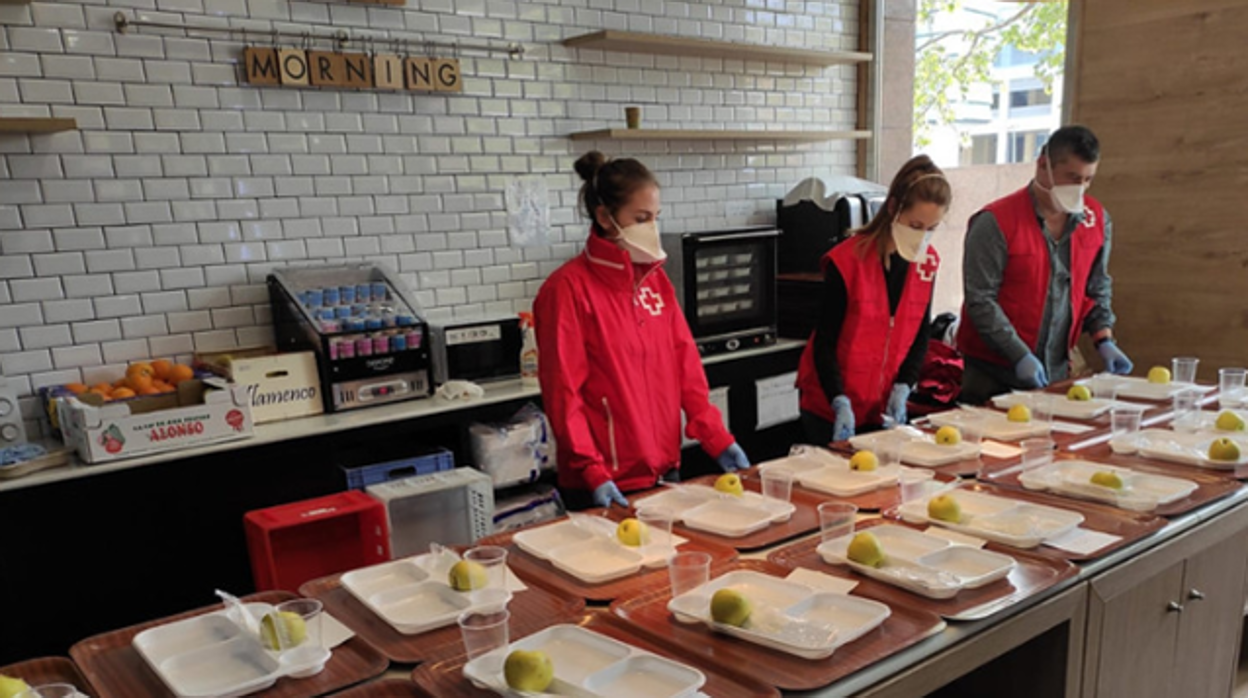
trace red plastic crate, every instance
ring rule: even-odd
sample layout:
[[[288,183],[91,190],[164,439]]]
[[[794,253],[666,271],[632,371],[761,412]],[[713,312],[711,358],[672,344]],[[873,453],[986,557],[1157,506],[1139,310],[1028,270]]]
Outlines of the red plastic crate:
[[[277,590],[295,591],[306,581],[390,560],[389,533],[384,505],[358,490],[247,512],[244,521],[256,591]]]

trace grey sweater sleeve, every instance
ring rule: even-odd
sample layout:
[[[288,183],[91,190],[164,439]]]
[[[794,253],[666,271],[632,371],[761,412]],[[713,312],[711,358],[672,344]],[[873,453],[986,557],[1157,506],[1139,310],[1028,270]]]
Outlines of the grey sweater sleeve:
[[[1092,334],[1114,326],[1116,318],[1112,308],[1112,278],[1109,273],[1108,268],[1112,237],[1112,223],[1109,214],[1105,211],[1104,232],[1104,242],[1090,270],[1086,288],[1087,297],[1093,301],[1094,305],[1084,320],[1083,331]]]
[[[965,240],[963,273],[966,316],[963,320],[972,324],[989,348],[1006,359],[1012,366],[1033,351],[1022,340],[998,303],[998,294],[1008,260],[1008,246],[993,213],[981,212],[973,218]]]

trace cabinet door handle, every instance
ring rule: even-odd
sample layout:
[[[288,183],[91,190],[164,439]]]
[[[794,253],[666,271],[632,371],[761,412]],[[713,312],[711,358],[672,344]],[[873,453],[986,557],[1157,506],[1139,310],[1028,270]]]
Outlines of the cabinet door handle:
[[[1176,601],[1172,601],[1167,604],[1167,611],[1172,612],[1182,613],[1184,609],[1184,606]]]
[[[1204,600],[1206,597],[1204,593],[1197,589],[1193,588],[1188,591],[1188,598],[1191,600]]]

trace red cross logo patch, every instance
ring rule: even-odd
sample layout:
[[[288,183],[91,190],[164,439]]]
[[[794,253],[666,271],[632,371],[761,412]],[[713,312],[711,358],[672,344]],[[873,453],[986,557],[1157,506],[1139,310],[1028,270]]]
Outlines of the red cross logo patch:
[[[1097,221],[1095,213],[1090,207],[1084,209],[1082,224],[1084,226],[1090,228],[1095,226]]]
[[[939,267],[939,261],[930,248],[926,252],[924,258],[918,268],[918,273],[921,279],[926,282],[932,282]]]
[[[656,317],[661,315],[665,304],[661,296],[657,293],[647,286],[640,289],[639,294],[639,302],[651,315]]]

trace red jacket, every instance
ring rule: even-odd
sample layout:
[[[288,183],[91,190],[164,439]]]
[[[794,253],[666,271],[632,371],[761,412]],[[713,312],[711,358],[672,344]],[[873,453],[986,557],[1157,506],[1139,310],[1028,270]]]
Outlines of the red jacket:
[[[1007,243],[1008,259],[996,300],[1022,341],[1035,352],[1038,341],[1051,270],[1049,254],[1043,232],[1037,220],[1033,201],[1028,186],[990,204],[982,210],[994,215]],[[1082,330],[1084,320],[1096,303],[1086,295],[1087,282],[1097,255],[1104,243],[1104,208],[1092,197],[1085,197],[1084,221],[1072,232],[1070,271],[1072,318],[1068,348],[1073,348]],[[959,324],[957,339],[958,347],[965,356],[1004,366],[1009,362],[988,346],[971,322],[964,321]]]
[[[559,268],[543,284],[534,303],[535,325],[539,349],[539,374],[544,404],[556,436],[558,455],[558,481],[562,488],[592,490],[612,479],[623,492],[653,487],[661,475],[680,464],[682,408],[688,420],[687,435],[700,441],[706,452],[716,457],[735,441],[723,425],[719,411],[709,403],[709,389],[701,360],[671,283],[659,264],[635,267],[626,251],[592,233],[584,252]]]
[[[894,382],[927,313],[940,260],[936,251],[930,245],[923,260],[912,264],[895,316],[891,315],[887,284],[878,254],[867,238],[853,237],[836,246],[823,257],[823,265],[834,264],[844,280],[849,301],[837,345],[837,360],[840,366],[843,389],[853,407],[856,425],[882,424],[882,414]],[[800,360],[797,385],[800,391],[800,407],[831,422],[836,418],[829,401],[836,396],[826,396],[817,373],[814,355],[814,338],[813,333]]]

